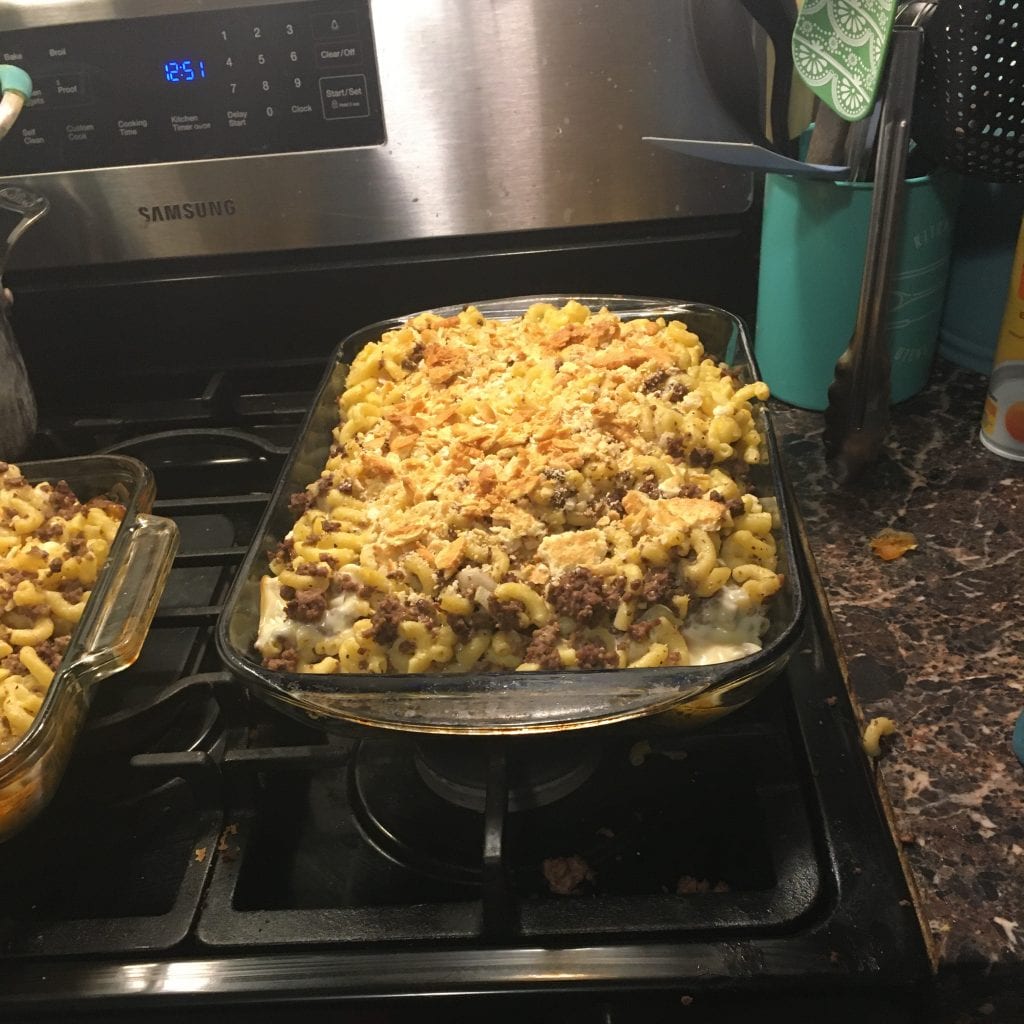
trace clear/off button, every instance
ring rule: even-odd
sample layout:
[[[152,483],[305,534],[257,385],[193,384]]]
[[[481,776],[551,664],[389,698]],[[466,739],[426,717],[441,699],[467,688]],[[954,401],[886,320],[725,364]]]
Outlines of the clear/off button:
[[[362,63],[360,48],[358,40],[347,40],[343,41],[319,42],[315,44],[315,53],[317,65],[322,68],[343,67],[357,65]]]
[[[349,75],[319,78],[319,87],[324,119],[337,119],[369,116],[369,109],[365,75]]]

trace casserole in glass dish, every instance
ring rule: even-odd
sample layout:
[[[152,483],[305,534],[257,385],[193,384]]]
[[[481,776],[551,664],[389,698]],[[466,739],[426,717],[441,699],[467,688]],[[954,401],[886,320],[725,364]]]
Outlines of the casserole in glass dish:
[[[43,700],[27,729],[0,750],[0,842],[22,828],[46,805],[60,781],[97,683],[132,664],[137,659],[163,591],[178,543],[177,526],[170,520],[149,514],[156,492],[151,470],[133,458],[117,455],[94,456],[19,463],[22,474],[29,484],[66,482],[81,503],[100,497],[123,506],[125,511],[82,613],[73,630]]]
[[[343,340],[329,360],[327,371],[227,599],[218,627],[218,645],[223,661],[259,695],[289,712],[328,725],[333,721],[423,732],[476,734],[554,731],[622,721],[692,704],[696,715],[709,716],[745,702],[785,666],[802,612],[802,598],[775,443],[763,405],[752,408],[760,448],[746,478],[764,510],[771,514],[782,589],[764,606],[768,624],[758,651],[716,664],[674,664],[579,671],[532,665],[530,671],[391,671],[330,671],[330,660],[309,672],[292,671],[286,659],[261,659],[257,649],[261,617],[266,621],[268,557],[296,524],[289,500],[319,478],[332,451],[332,432],[339,422],[339,398],[345,390],[351,363],[365,347],[406,322],[406,317],[365,327]],[[665,319],[682,321],[701,341],[707,358],[726,365],[738,391],[758,378],[743,323],[715,306],[642,298],[599,296],[574,299],[537,296],[477,303],[474,307],[489,321],[512,321],[540,303],[560,307],[572,301],[598,311],[603,307],[622,321]],[[441,318],[457,318],[464,306],[434,311]],[[305,615],[305,601],[292,602],[295,615]],[[303,582],[287,571],[282,574],[298,587]],[[652,501],[652,506],[676,507],[670,502]]]

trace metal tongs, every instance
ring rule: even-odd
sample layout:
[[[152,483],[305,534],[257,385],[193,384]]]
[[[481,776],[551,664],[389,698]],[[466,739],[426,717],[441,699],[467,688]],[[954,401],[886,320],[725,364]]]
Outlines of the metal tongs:
[[[878,457],[889,428],[890,381],[889,318],[895,256],[905,197],[905,172],[910,135],[910,126],[923,31],[918,25],[898,25],[894,28],[881,115],[876,171],[863,274],[856,321],[849,346],[837,362],[834,381],[830,387],[823,439],[827,456],[841,482],[855,479]]]

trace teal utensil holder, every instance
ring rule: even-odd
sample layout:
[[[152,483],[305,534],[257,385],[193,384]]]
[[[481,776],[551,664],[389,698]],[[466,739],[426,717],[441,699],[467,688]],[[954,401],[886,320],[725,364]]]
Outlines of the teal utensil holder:
[[[777,399],[811,410],[825,410],[836,361],[848,345],[855,322],[862,277],[873,184],[814,180],[770,174],[766,176],[761,251],[755,351],[760,371]],[[891,401],[900,403],[925,387],[936,348],[951,251],[953,228],[961,180],[954,173],[939,171],[929,176],[908,179],[889,322],[891,353]]]

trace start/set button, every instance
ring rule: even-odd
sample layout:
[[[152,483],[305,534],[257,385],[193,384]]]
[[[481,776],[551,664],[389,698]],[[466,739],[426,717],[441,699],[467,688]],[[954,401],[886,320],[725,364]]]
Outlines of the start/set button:
[[[324,119],[338,119],[370,116],[365,75],[349,75],[319,78],[319,89]]]

